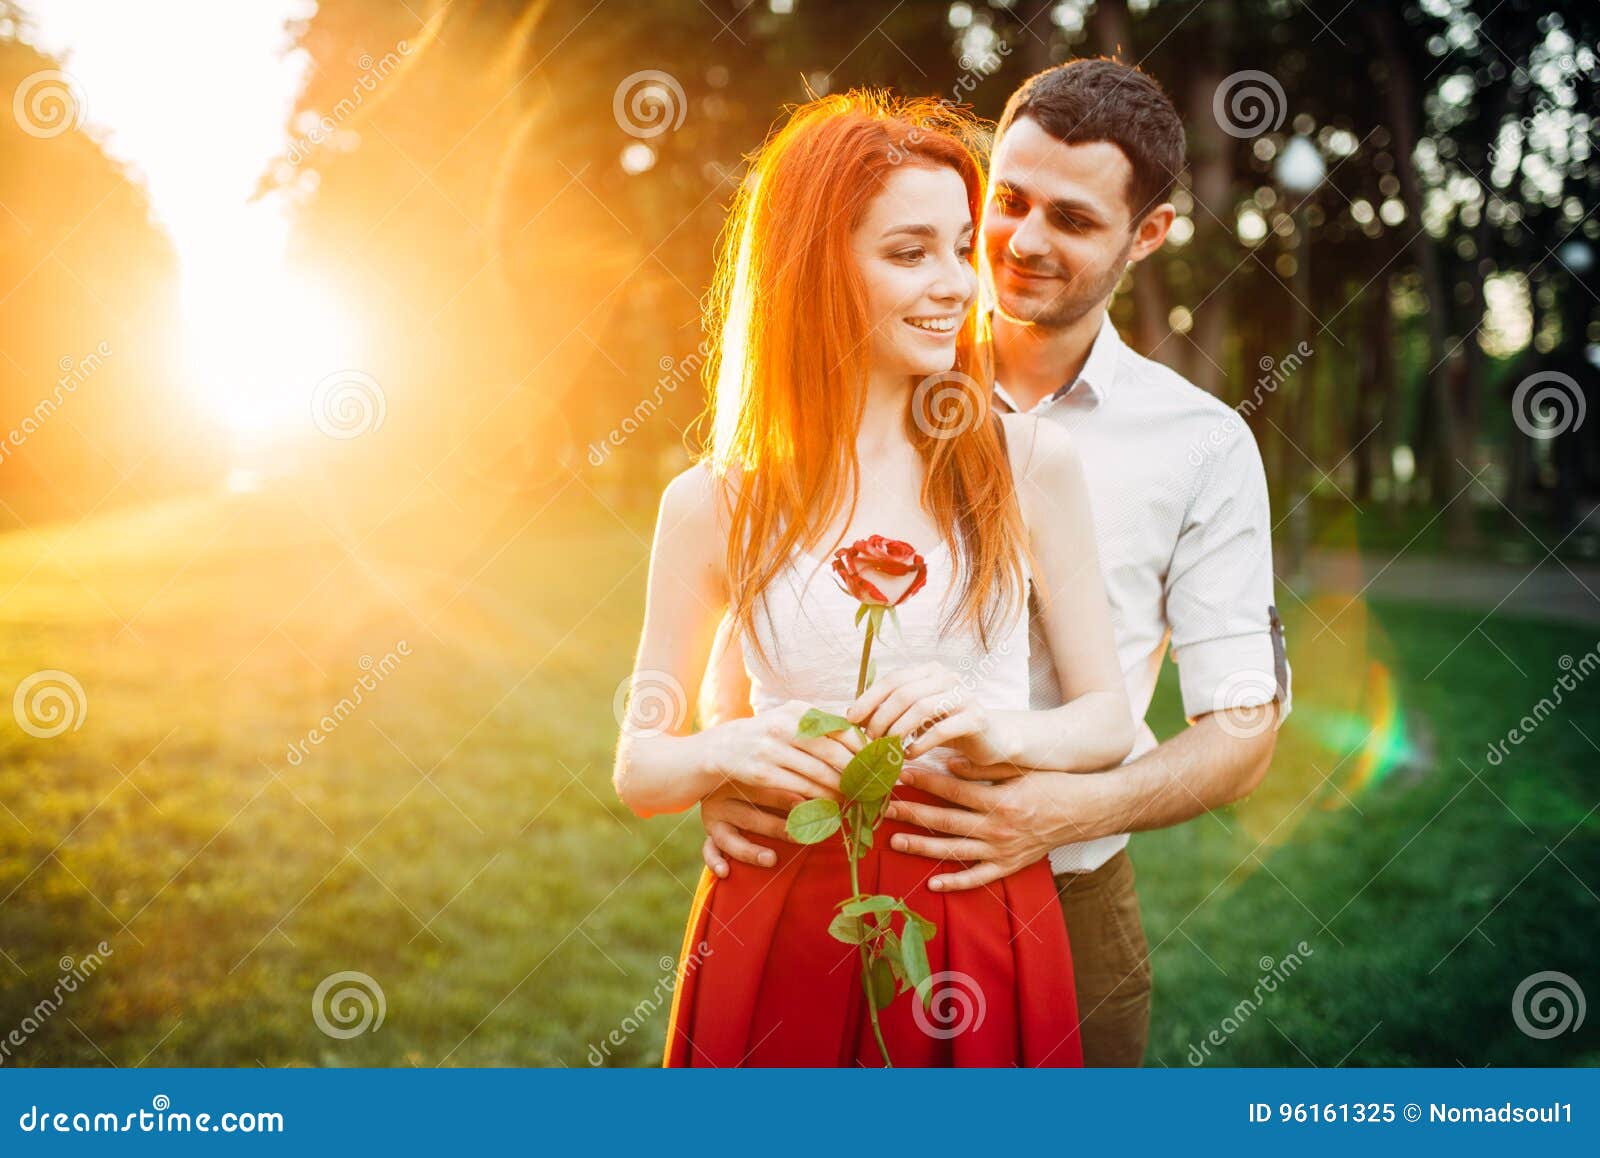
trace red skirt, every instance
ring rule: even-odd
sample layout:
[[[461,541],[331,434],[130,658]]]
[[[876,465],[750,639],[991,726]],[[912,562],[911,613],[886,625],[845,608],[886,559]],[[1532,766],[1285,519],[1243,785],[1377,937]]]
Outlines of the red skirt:
[[[839,902],[852,894],[843,841],[836,836],[814,846],[774,842],[778,865],[761,869],[731,861],[727,879],[704,871],[691,910],[679,962],[664,1062],[669,1067],[791,1066],[804,1067],[882,1066],[862,987],[858,949],[829,937],[827,927]],[[897,852],[888,847],[893,833],[922,830],[886,818],[874,834],[875,846],[857,867],[863,892],[896,895],[938,926],[926,949],[934,977],[931,1009],[924,1009],[912,993],[902,994],[878,1015],[889,1054],[895,1066],[1072,1067],[1083,1063],[1068,933],[1047,861],[1041,861],[980,889],[940,894],[927,888],[928,879],[965,866]],[[914,789],[900,786],[895,792],[905,799],[942,803]]]

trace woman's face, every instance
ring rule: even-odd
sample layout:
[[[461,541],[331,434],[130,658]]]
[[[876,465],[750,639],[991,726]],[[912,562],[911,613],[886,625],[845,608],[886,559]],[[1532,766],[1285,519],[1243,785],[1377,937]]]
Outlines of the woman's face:
[[[952,168],[903,164],[888,177],[882,190],[872,199],[852,236],[852,246],[865,285],[873,371],[922,377],[950,370],[955,361],[958,331],[977,294],[977,274],[971,262],[974,228],[962,177]]]

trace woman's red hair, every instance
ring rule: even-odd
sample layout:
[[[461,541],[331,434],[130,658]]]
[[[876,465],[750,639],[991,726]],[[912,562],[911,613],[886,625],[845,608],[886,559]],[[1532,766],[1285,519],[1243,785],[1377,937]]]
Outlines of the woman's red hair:
[[[793,553],[820,539],[842,506],[854,517],[861,476],[854,449],[865,402],[870,339],[865,292],[850,240],[868,205],[898,165],[951,168],[963,179],[974,223],[981,217],[984,173],[968,140],[976,136],[975,122],[945,102],[857,91],[807,102],[762,146],[734,203],[709,304],[708,329],[717,344],[707,364],[712,440],[703,457],[728,485],[723,489],[730,526],[727,561],[734,621],[743,632],[751,629],[757,598]],[[949,617],[974,627],[983,640],[1022,608],[1027,537],[1000,433],[990,411],[992,376],[983,314],[975,309],[962,324],[952,373],[932,376],[910,394],[905,431],[926,465],[921,500],[960,563],[960,598]],[[867,528],[893,536],[894,528]]]

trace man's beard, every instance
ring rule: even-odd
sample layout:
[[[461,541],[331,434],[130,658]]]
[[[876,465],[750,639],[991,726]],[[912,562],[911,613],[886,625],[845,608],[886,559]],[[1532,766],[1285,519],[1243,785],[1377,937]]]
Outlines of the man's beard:
[[[1131,237],[1118,256],[1105,267],[1093,271],[1093,279],[1086,279],[1084,271],[1062,281],[1060,291],[1046,300],[1036,301],[1025,299],[1009,302],[997,291],[997,306],[1002,315],[1012,320],[1045,328],[1066,328],[1079,321],[1111,295],[1127,267],[1127,260],[1133,241]]]

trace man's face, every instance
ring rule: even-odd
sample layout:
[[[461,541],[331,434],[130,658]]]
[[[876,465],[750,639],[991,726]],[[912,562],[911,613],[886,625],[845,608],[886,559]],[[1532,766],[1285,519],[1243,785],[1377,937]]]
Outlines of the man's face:
[[[1127,198],[1132,168],[1122,149],[1108,142],[1064,143],[1049,134],[1033,119],[1025,117],[1013,122],[996,146],[991,163],[990,188],[982,227],[984,251],[993,276],[998,308],[1007,319],[1047,327],[1067,327],[1084,317],[1111,294],[1130,259],[1137,260],[1158,246],[1166,233],[1163,225],[1152,245],[1132,220]]]

